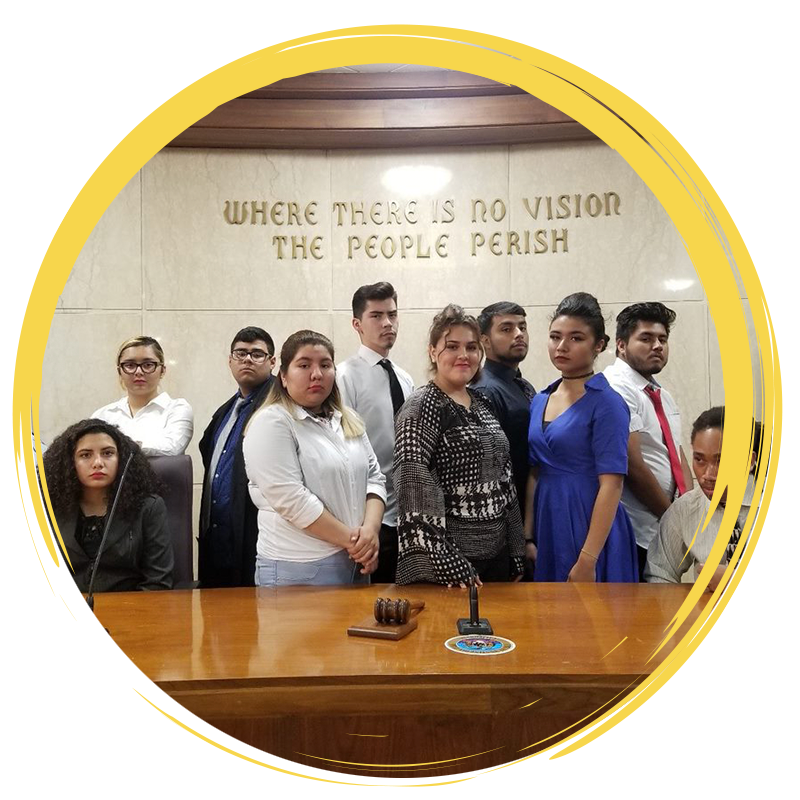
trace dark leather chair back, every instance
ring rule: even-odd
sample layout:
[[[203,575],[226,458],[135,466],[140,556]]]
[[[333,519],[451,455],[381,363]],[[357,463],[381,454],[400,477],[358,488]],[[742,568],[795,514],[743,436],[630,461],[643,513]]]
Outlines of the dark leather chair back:
[[[192,522],[193,487],[193,470],[191,457],[185,454],[174,456],[156,456],[148,459],[151,466],[165,487],[164,498],[173,545],[174,559],[173,583],[175,588],[189,588],[193,581],[193,545]]]

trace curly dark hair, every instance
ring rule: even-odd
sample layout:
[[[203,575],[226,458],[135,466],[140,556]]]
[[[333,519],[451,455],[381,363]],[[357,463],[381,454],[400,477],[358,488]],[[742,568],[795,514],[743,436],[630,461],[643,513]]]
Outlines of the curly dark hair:
[[[124,518],[131,518],[137,513],[146,497],[162,493],[162,485],[138,445],[113,425],[97,419],[86,419],[72,425],[55,438],[43,455],[43,467],[52,507],[57,519],[64,519],[77,514],[82,490],[74,465],[74,456],[77,443],[83,436],[97,433],[110,435],[117,447],[119,468],[115,481],[109,488],[109,497],[113,497],[117,490],[124,465],[132,452],[133,456],[123,488],[119,498],[116,514]]]

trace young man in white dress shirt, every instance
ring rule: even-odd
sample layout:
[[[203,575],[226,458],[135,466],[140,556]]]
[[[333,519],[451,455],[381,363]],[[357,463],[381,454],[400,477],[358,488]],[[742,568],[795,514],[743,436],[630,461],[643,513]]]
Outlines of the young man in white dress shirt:
[[[643,580],[648,548],[657,532],[659,520],[676,497],[692,488],[692,475],[681,446],[681,422],[679,409],[670,395],[654,378],[668,363],[670,329],[676,318],[676,313],[659,302],[631,304],[617,315],[616,346],[617,359],[603,373],[612,387],[625,399],[631,414],[628,454],[628,471],[621,500],[632,522],[637,542],[640,580]]]
[[[380,282],[375,284],[362,286],[355,292],[352,302],[353,317],[352,324],[362,343],[356,354],[337,366],[337,381],[344,405],[354,409],[364,421],[368,438],[380,464],[381,470],[386,480],[387,502],[380,534],[380,550],[377,570],[372,575],[372,583],[393,583],[395,579],[398,549],[397,536],[397,505],[392,483],[392,471],[394,452],[394,416],[415,387],[410,375],[388,358],[397,337],[398,328],[397,295],[392,285],[387,282]]]

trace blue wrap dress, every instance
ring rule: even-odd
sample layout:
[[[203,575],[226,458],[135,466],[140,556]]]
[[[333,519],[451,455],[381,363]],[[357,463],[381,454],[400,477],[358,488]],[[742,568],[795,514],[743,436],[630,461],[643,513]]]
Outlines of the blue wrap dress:
[[[561,381],[556,381],[532,399],[529,435],[529,457],[531,465],[539,469],[533,502],[534,530],[538,552],[534,575],[536,581],[565,581],[576,562],[587,537],[601,474],[626,474],[630,412],[623,398],[612,389],[601,373],[586,382],[584,395],[554,420],[544,425],[543,418],[549,397]],[[597,582],[638,582],[638,561],[634,532],[624,507],[620,504],[604,547],[599,555],[596,570]]]

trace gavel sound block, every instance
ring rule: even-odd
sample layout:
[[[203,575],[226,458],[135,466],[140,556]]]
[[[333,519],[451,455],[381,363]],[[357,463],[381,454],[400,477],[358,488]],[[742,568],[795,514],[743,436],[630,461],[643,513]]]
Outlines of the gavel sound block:
[[[391,600],[387,598],[377,598],[374,607],[374,617],[367,618],[357,625],[352,626],[347,629],[348,635],[395,640],[399,640],[417,628],[416,614],[425,607],[424,601],[410,601],[406,599]]]

